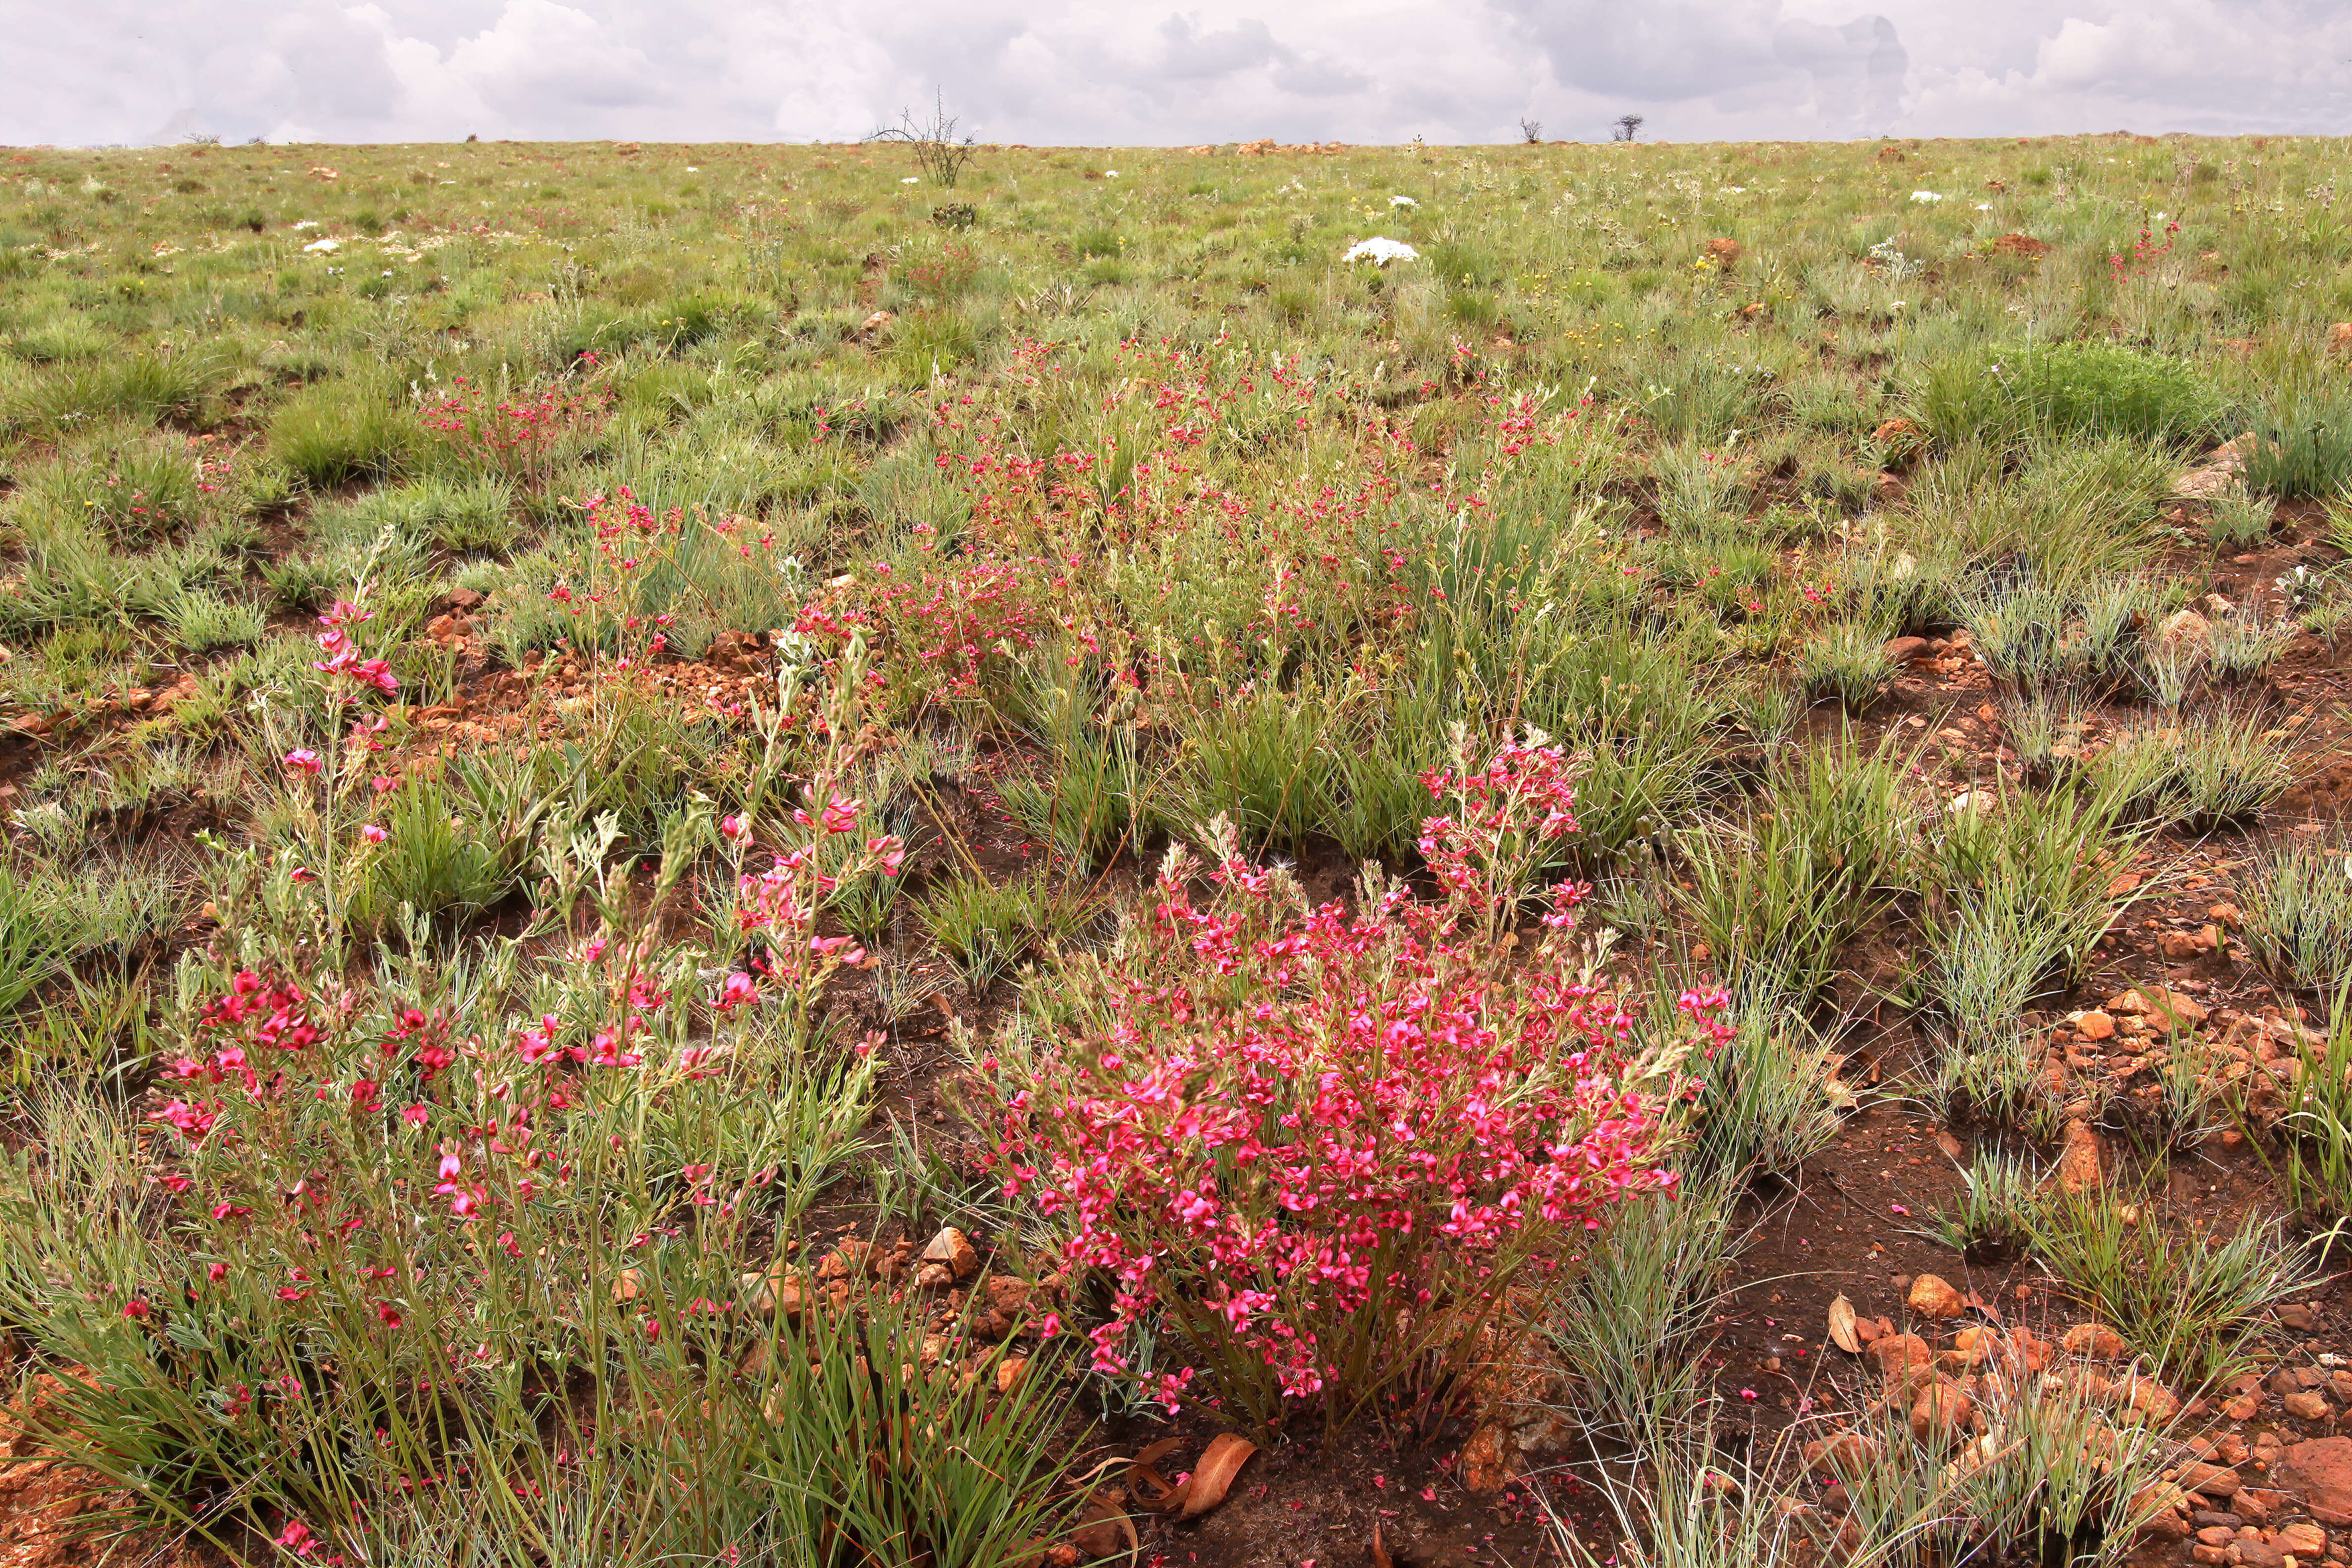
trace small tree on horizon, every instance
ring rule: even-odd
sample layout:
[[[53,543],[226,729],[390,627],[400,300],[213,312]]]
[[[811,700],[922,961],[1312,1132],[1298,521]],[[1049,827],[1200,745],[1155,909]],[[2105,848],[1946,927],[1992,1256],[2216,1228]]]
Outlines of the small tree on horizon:
[[[933,183],[947,188],[954,187],[962,170],[974,155],[974,141],[970,135],[956,141],[957,118],[945,115],[942,91],[935,89],[935,111],[927,122],[915,122],[910,110],[902,109],[900,125],[878,130],[863,140],[901,142],[911,147],[919,170]]]
[[[1619,118],[1614,123],[1612,141],[1622,142],[1631,142],[1635,140],[1636,134],[1644,122],[1644,117],[1638,114],[1629,113]]]

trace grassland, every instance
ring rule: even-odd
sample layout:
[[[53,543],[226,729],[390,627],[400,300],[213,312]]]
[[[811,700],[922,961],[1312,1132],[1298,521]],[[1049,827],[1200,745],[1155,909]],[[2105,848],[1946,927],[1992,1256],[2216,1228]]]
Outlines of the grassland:
[[[0,153],[0,1316],[21,1386],[0,1533],[46,1563],[105,1550],[194,1562],[877,1564],[1653,1562],[2343,1561],[2352,1507],[2352,1297],[2334,1279],[2352,1205],[2352,870],[2341,632],[2352,610],[2352,248],[2328,140],[1370,149],[980,149],[950,188],[899,146],[250,146]],[[1376,236],[1412,259],[1343,261]]]

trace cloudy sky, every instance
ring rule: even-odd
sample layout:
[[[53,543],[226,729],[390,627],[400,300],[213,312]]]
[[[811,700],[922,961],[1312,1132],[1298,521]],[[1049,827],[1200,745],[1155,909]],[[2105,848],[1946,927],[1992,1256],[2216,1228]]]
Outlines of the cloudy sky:
[[[1601,140],[1619,114],[1643,114],[1645,140],[2013,134],[2079,131],[2352,132],[2352,4],[2336,0],[1883,0],[1872,11],[1846,0],[1282,0],[1161,8],[1140,0],[0,0],[12,91],[0,100],[0,143],[152,143],[205,132],[231,140],[392,142],[453,139],[841,140],[866,134],[938,87],[981,141],[1099,145],[1246,140],[1479,142],[1512,139],[1523,115],[1553,138]]]

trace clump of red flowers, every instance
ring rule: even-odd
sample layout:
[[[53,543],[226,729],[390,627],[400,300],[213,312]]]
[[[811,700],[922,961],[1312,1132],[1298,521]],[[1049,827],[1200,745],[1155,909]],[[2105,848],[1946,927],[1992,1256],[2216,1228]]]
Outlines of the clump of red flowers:
[[[1029,1193],[1066,1228],[1066,1263],[1105,1282],[1111,1310],[1093,1334],[1095,1367],[1169,1402],[1203,1373],[1230,1413],[1268,1427],[1302,1405],[1339,1424],[1383,1394],[1440,1394],[1488,1342],[1506,1294],[1521,1281],[1557,1277],[1616,1202],[1674,1182],[1660,1162],[1664,1110],[1686,1089],[1674,1063],[1719,1031],[1720,995],[1684,996],[1685,1037],[1637,1042],[1633,1014],[1591,982],[1561,934],[1576,889],[1559,889],[1545,936],[1522,954],[1497,904],[1517,904],[1516,879],[1539,868],[1552,842],[1571,830],[1569,759],[1551,747],[1510,744],[1482,768],[1433,777],[1432,791],[1458,808],[1424,825],[1444,898],[1421,900],[1400,884],[1364,887],[1358,908],[1306,907],[1291,879],[1227,856],[1207,874],[1214,897],[1195,904],[1196,865],[1179,855],[1163,869],[1151,921],[1105,964],[1107,1023],[1037,1047],[1025,1070],[998,1069],[993,1165],[1008,1194]],[[1129,1340],[1140,1325],[1173,1331],[1195,1365],[1147,1377],[1132,1370]]]

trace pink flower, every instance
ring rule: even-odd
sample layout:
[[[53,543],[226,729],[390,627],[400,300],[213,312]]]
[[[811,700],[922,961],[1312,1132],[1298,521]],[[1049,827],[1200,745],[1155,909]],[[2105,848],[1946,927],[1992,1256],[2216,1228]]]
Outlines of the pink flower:
[[[216,1103],[200,1101],[191,1102],[173,1099],[153,1114],[152,1119],[173,1127],[184,1142],[192,1145],[201,1142],[215,1124],[219,1108]]]
[[[729,1047],[722,1046],[689,1046],[680,1049],[678,1056],[678,1067],[690,1078],[699,1079],[709,1076],[711,1064],[729,1052]]]
[[[719,829],[723,837],[730,841],[739,843],[747,842],[751,837],[751,827],[749,816],[741,815],[730,815],[721,819]]]
[[[362,839],[371,845],[380,845],[388,839],[388,831],[381,826],[371,823],[362,826],[359,831]]]
[[[289,771],[308,775],[316,775],[321,769],[322,760],[319,752],[307,747],[289,751],[282,759],[283,764]]]
[[[623,1048],[619,1040],[608,1031],[598,1031],[593,1036],[588,1059],[590,1065],[627,1068],[642,1065],[642,1053]]]
[[[147,1301],[139,1298],[133,1298],[125,1304],[121,1310],[123,1318],[134,1321],[142,1321],[149,1317],[151,1309]]]
[[[716,1005],[721,1011],[730,1011],[756,1000],[758,993],[756,983],[749,973],[740,972],[729,974],[723,984],[719,997]]]

